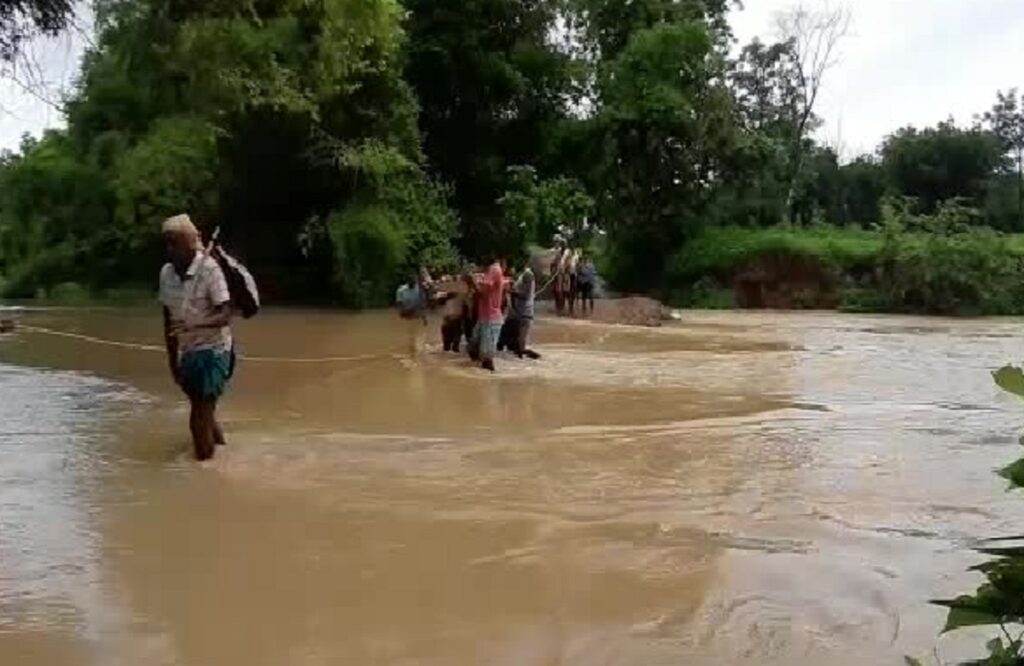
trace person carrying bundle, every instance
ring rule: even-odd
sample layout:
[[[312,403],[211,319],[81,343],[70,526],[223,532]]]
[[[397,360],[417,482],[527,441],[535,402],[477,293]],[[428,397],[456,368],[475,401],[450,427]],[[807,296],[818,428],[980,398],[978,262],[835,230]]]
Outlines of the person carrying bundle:
[[[190,428],[196,458],[201,461],[213,458],[216,445],[226,444],[223,430],[216,418],[217,403],[225,391],[235,369],[235,355],[230,323],[232,315],[231,293],[223,270],[212,254],[213,246],[207,252],[203,249],[198,231],[188,216],[183,214],[167,219],[162,226],[162,236],[168,261],[160,271],[160,300],[163,307],[164,335],[170,373],[190,401]]]

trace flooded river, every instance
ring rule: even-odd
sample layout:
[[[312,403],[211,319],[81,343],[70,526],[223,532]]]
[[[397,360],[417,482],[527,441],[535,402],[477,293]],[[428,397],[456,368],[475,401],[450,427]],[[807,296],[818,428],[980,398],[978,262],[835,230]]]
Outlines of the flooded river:
[[[223,410],[230,443],[210,465],[191,462],[184,403],[172,389],[161,354],[23,330],[0,339],[0,663],[24,666],[205,666],[438,665],[901,664],[905,654],[951,660],[977,653],[974,637],[937,638],[944,614],[926,602],[974,589],[972,539],[1021,533],[1024,497],[1009,492],[993,470],[1017,457],[1024,406],[998,394],[987,371],[1022,356],[1022,323],[804,314],[688,313],[681,322],[658,330],[543,321],[538,332],[539,363],[504,360],[494,378],[440,352],[434,328],[429,348],[414,361],[407,358],[408,332],[392,315],[283,311],[264,314],[238,329],[244,361]],[[22,323],[122,342],[160,344],[160,320],[154,311],[51,311],[23,314]]]

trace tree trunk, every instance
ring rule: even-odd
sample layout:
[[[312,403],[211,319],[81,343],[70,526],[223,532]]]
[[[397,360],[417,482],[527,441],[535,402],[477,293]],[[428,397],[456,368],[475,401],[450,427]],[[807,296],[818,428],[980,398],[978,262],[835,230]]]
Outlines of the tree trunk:
[[[804,157],[802,145],[798,144],[795,148],[793,155],[793,164],[789,174],[786,201],[786,211],[791,224],[797,224],[796,199],[796,190],[803,168]]]
[[[1018,180],[1018,231],[1024,231],[1024,149],[1018,147],[1017,154]]]

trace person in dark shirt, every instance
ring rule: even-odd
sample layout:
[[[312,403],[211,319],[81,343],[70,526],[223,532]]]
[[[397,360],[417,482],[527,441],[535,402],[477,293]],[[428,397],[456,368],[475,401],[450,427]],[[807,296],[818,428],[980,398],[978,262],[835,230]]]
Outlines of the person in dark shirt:
[[[527,266],[518,277],[510,290],[511,300],[508,321],[510,328],[508,335],[508,348],[520,358],[526,357],[536,360],[541,358],[540,354],[528,348],[529,339],[534,319],[536,291],[536,278],[531,268]]]
[[[596,268],[592,260],[588,257],[584,257],[578,269],[577,281],[582,313],[585,317],[588,313],[588,302],[589,304],[589,314],[593,314],[595,305],[594,294],[596,289],[597,277]]]

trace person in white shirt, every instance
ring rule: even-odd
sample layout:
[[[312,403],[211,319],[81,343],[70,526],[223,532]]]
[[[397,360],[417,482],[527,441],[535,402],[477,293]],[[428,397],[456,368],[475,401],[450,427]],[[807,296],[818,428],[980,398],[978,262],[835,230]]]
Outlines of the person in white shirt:
[[[580,257],[580,250],[572,250],[569,255],[565,263],[566,283],[566,298],[570,316],[575,316],[575,307],[578,294],[578,277],[577,273]]]
[[[231,311],[229,290],[221,268],[215,260],[203,251],[198,231],[187,215],[179,215],[166,220],[162,227],[162,236],[168,260],[160,272],[160,300],[163,306],[165,341],[170,371],[174,380],[185,393],[191,403],[190,426],[196,458],[201,461],[213,458],[216,446],[226,444],[223,431],[216,419],[217,402],[223,394],[233,373],[235,361],[230,325]]]

